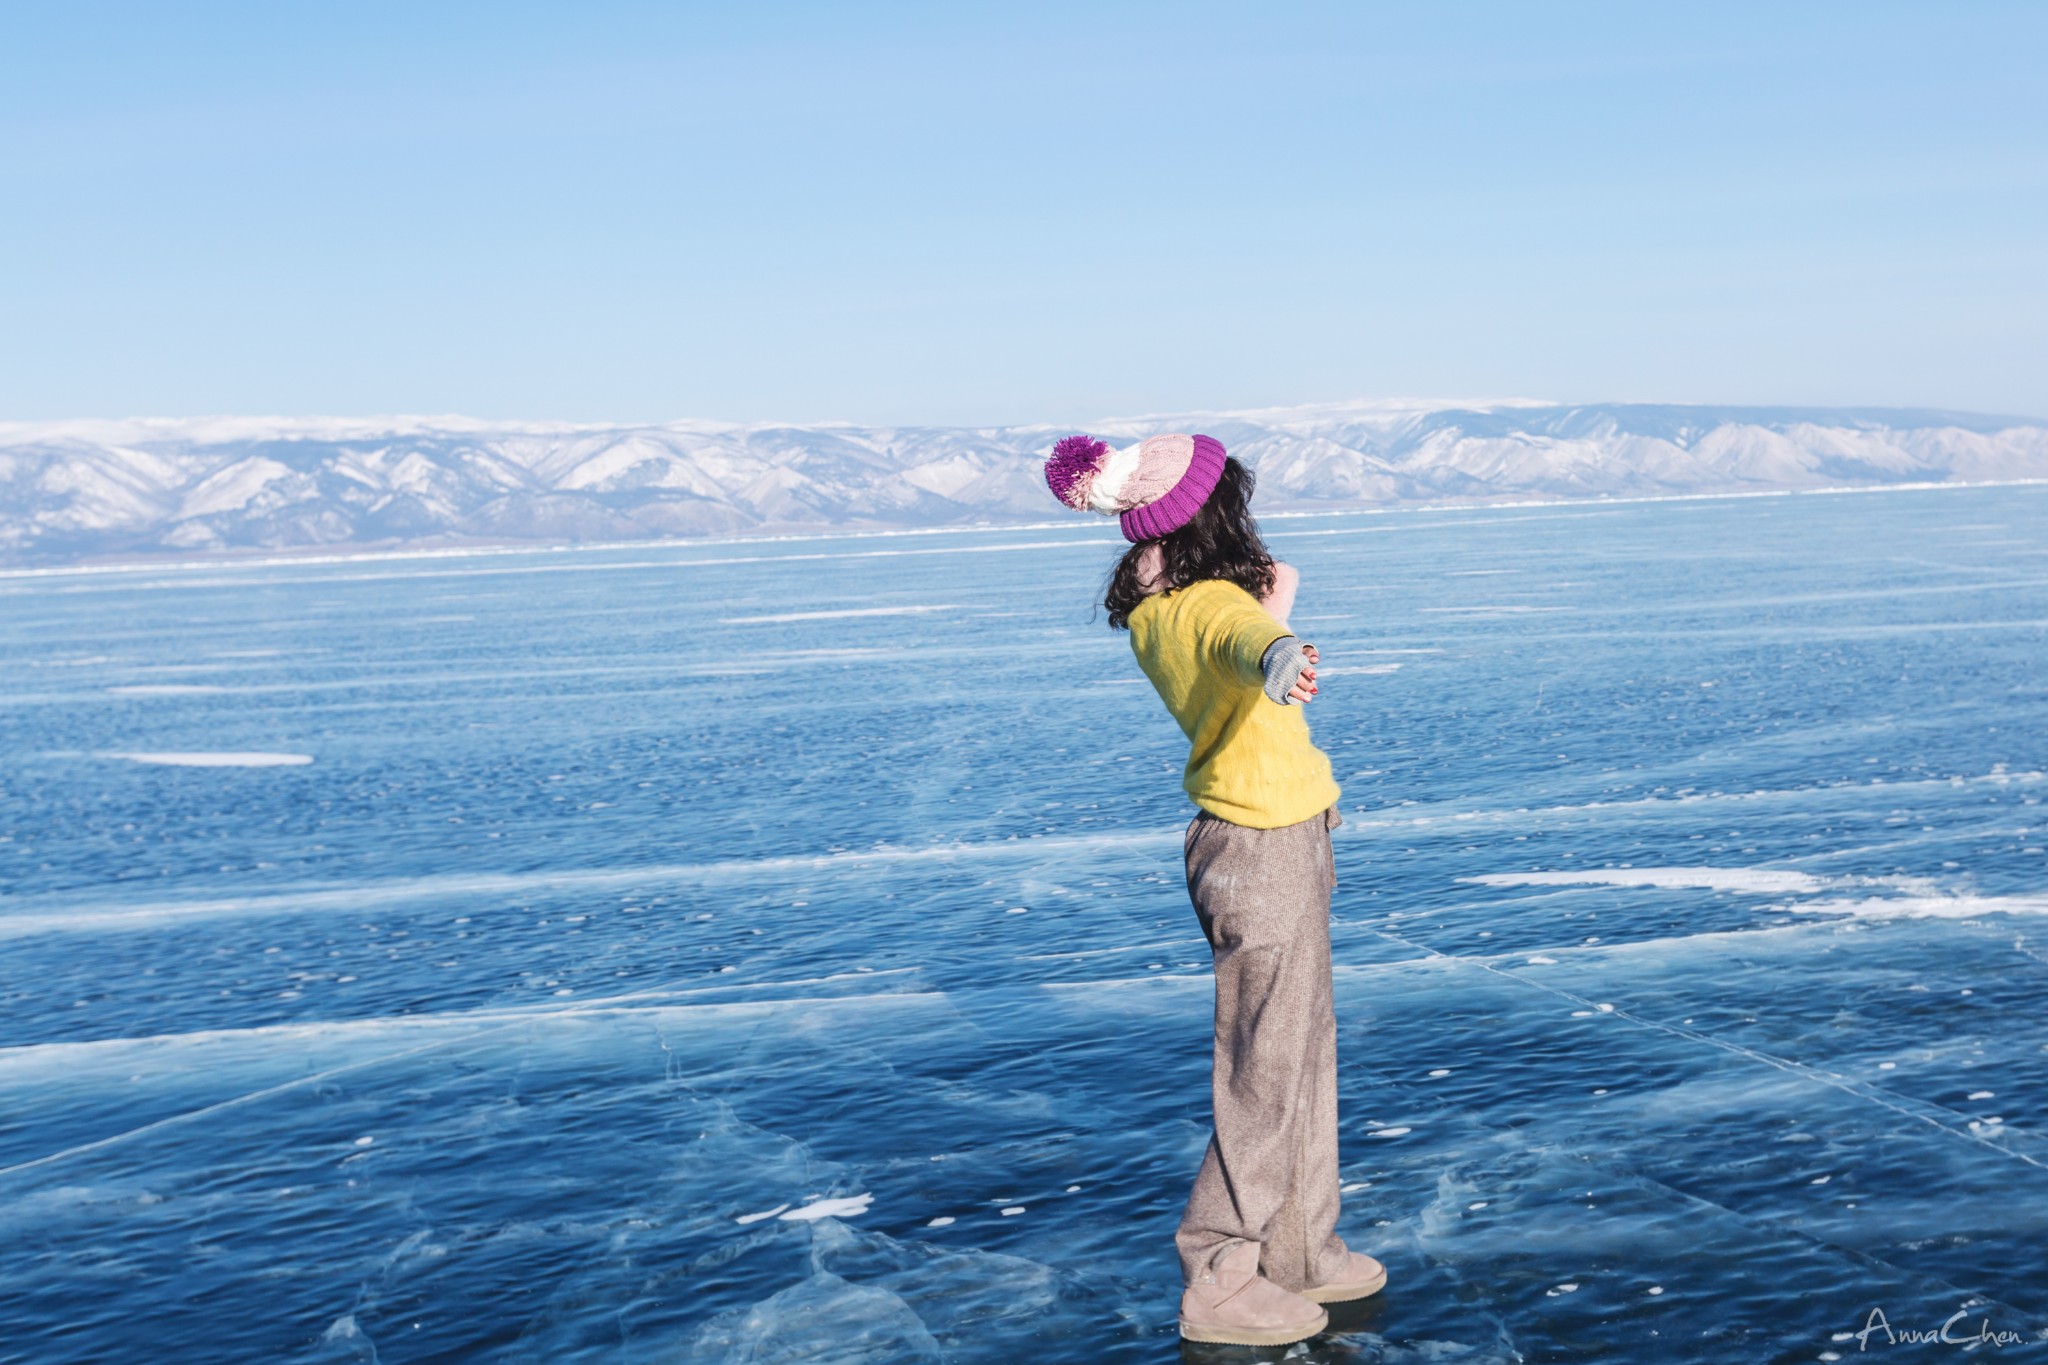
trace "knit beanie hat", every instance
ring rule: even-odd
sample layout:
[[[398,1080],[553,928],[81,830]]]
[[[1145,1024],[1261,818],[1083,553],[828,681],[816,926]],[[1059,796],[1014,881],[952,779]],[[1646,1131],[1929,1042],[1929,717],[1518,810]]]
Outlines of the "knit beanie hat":
[[[1045,476],[1052,493],[1072,509],[1119,516],[1123,536],[1133,544],[1165,535],[1191,521],[1214,489],[1224,467],[1226,452],[1222,444],[1208,435],[1156,435],[1120,449],[1081,434],[1059,440],[1046,463]]]

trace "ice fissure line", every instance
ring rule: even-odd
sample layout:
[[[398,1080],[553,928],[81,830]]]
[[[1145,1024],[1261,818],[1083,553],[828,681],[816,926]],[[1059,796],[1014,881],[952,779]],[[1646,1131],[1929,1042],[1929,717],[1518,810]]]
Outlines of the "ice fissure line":
[[[1868,1267],[1885,1269],[1899,1275],[1925,1279],[1926,1271],[1910,1268],[1860,1249],[1810,1232],[1801,1227],[1777,1222],[1748,1213],[1630,1168],[1618,1171],[1621,1178],[1662,1191],[1677,1198],[1713,1209],[1750,1226],[1765,1228],[1835,1252]],[[1973,1305],[2000,1309],[2016,1320],[2026,1317],[2009,1304],[1992,1298],[1980,1290],[1957,1285],[1943,1278],[1937,1278],[1934,1282],[1961,1300],[1967,1297],[1976,1300]],[[2036,1335],[2036,1341],[2048,1336],[2048,1332]]]
[[[1910,1119],[1916,1120],[1951,1136],[1997,1152],[2047,1172],[2048,1163],[1978,1134],[1954,1127],[1929,1114],[1916,1111],[1847,1078],[1686,1027],[1652,1020],[1615,1006],[1599,1013],[1631,1022],[1637,1026],[1707,1045],[1837,1090]],[[1483,959],[1444,952],[1381,930],[1382,936],[1430,956],[1471,964],[1504,979],[1551,994],[1592,1010],[1599,1003],[1557,986],[1502,969]]]
[[[287,1092],[306,1085],[365,1068],[474,1040],[511,1027],[517,1020],[463,1034],[459,1038],[439,1040],[401,1051],[352,1062],[151,1122],[138,1127],[22,1162],[0,1168],[0,1178],[58,1162],[71,1157],[115,1146],[146,1134]]]

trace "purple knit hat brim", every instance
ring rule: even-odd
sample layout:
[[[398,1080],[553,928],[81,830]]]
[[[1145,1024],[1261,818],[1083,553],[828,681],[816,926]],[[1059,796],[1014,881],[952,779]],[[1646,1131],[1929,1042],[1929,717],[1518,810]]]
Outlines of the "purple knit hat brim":
[[[1221,443],[1206,435],[1195,435],[1193,456],[1185,474],[1167,493],[1147,504],[1120,513],[1120,527],[1126,540],[1135,543],[1163,536],[1187,524],[1199,511],[1216,486],[1224,467],[1226,452]]]

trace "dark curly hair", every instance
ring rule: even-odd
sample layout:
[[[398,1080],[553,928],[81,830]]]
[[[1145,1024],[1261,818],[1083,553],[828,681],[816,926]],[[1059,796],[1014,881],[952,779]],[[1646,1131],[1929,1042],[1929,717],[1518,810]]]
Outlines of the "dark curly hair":
[[[1206,579],[1222,579],[1235,583],[1256,598],[1263,598],[1273,587],[1275,562],[1262,539],[1248,506],[1254,485],[1254,474],[1234,457],[1227,457],[1215,488],[1191,521],[1165,536],[1133,545],[1114,566],[1105,587],[1104,602],[1112,629],[1127,629],[1130,613],[1148,594],[1140,583],[1139,562],[1147,547],[1157,544],[1161,550],[1166,593]]]

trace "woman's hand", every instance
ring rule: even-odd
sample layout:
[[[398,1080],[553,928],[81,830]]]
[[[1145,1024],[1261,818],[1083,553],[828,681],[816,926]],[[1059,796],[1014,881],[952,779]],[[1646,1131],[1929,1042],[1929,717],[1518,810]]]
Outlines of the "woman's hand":
[[[1318,692],[1315,666],[1319,661],[1319,654],[1312,644],[1302,646],[1309,665],[1302,669],[1288,695],[1297,704],[1307,704]]]
[[[1298,704],[1306,704],[1317,694],[1316,667],[1319,662],[1319,653],[1315,645],[1304,643],[1303,653],[1308,661],[1308,666],[1303,668],[1288,695]]]

